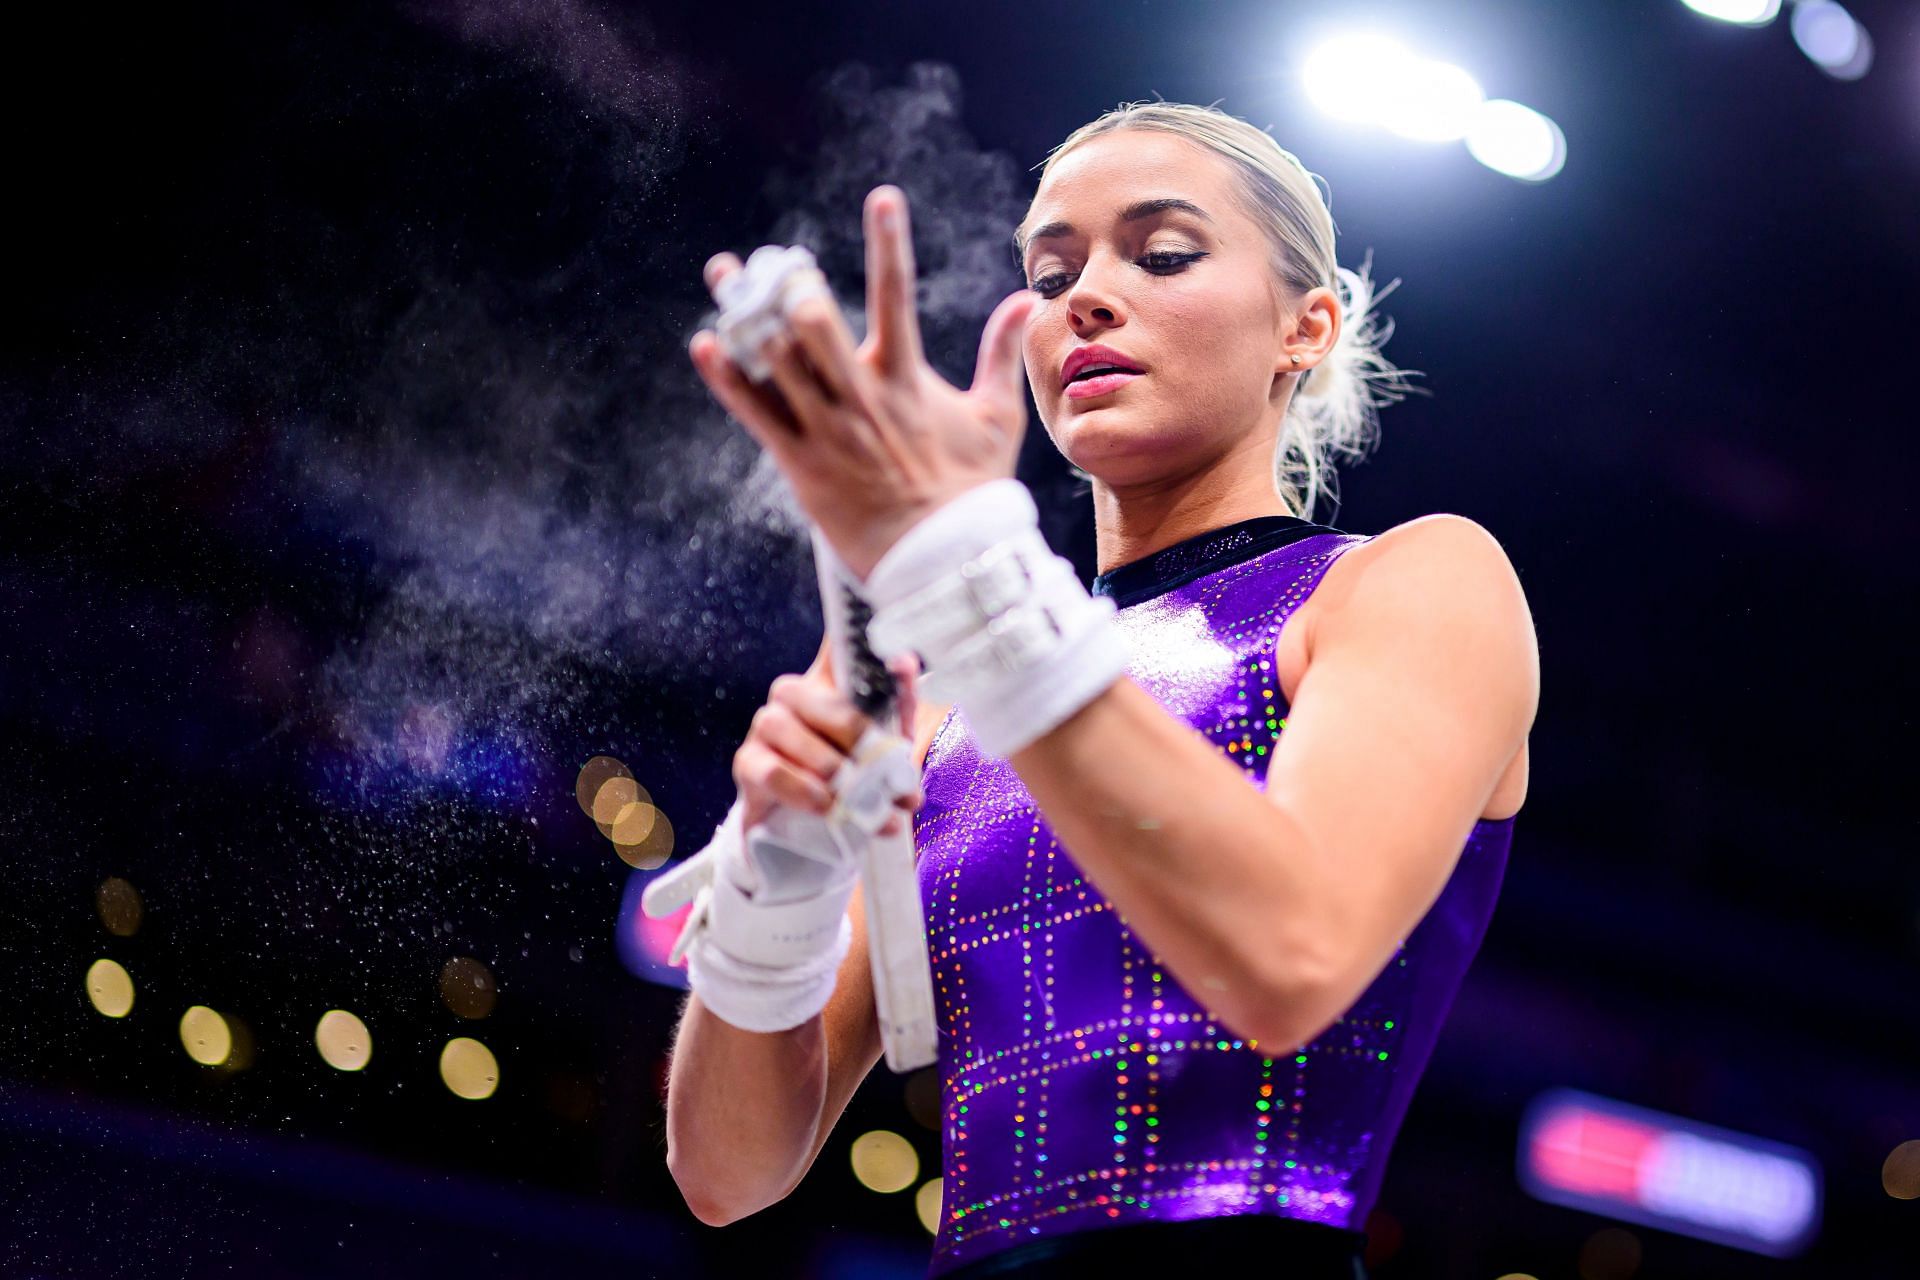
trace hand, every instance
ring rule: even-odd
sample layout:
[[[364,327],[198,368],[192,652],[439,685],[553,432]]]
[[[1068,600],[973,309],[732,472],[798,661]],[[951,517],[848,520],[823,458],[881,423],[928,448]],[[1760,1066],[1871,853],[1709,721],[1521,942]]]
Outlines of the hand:
[[[814,296],[795,306],[788,329],[768,342],[774,385],[755,384],[727,357],[714,332],[702,329],[690,342],[690,356],[714,396],[773,456],[806,513],[846,564],[863,580],[905,531],[958,494],[987,481],[1012,476],[1027,420],[1023,338],[1037,296],[1025,287],[1001,301],[985,324],[972,387],[964,393],[945,381],[924,359],[915,308],[915,271],[905,196],[897,187],[880,186],[867,196],[865,213],[869,334],[856,350],[841,308],[828,296]],[[738,257],[725,252],[708,261],[705,274],[709,289],[741,266]]]
[[[742,830],[752,830],[777,804],[824,816],[832,807],[834,797],[829,784],[871,721],[832,683],[824,670],[798,675],[785,673],[772,682],[768,702],[755,712],[746,738],[734,756],[732,772],[743,802]],[[910,653],[888,664],[900,686],[900,723],[911,736],[917,702],[918,663]],[[880,834],[894,835],[923,800],[923,792],[896,802],[904,812],[888,819]]]

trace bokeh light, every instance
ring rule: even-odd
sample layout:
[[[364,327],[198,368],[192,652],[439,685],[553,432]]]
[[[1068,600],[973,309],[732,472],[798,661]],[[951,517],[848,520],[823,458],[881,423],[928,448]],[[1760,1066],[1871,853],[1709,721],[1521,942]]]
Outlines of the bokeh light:
[[[86,985],[89,998],[95,1009],[106,1017],[119,1018],[127,1015],[134,1003],[134,986],[128,971],[113,959],[101,958],[92,964],[87,972]]]
[[[1920,1199],[1920,1140],[1910,1140],[1901,1143],[1890,1152],[1883,1165],[1882,1173],[1883,1187],[1888,1195],[1901,1200]]]
[[[120,937],[132,937],[138,930],[143,918],[143,906],[140,894],[131,883],[121,877],[109,877],[97,887],[95,901],[97,913],[108,932]]]
[[[632,805],[651,804],[651,797],[638,781],[627,773],[607,778],[594,793],[589,813],[595,823],[611,838],[614,826]]]
[[[179,1032],[185,1050],[194,1061],[206,1066],[220,1066],[228,1064],[233,1052],[234,1042],[233,1029],[223,1016],[209,1007],[195,1004],[184,1013],[179,1023]]]
[[[483,1100],[493,1095],[499,1084],[499,1069],[494,1053],[479,1041],[468,1037],[457,1037],[447,1041],[440,1058],[440,1074],[447,1088],[457,1096],[471,1100]]]
[[[1377,122],[1383,102],[1418,60],[1408,48],[1392,38],[1377,33],[1363,32],[1334,37],[1317,46],[1303,65],[1303,81],[1306,94],[1320,110],[1333,118],[1354,123]]]
[[[576,799],[583,812],[591,818],[595,817],[595,801],[603,784],[616,777],[632,778],[632,774],[622,762],[610,756],[600,755],[592,758],[581,768],[576,777]]]
[[[1621,1227],[1606,1227],[1595,1232],[1586,1240],[1579,1255],[1578,1273],[1582,1280],[1628,1280],[1637,1273],[1641,1263],[1642,1249],[1638,1236]]]
[[[444,964],[439,976],[439,990],[442,1000],[452,1012],[465,1019],[476,1020],[487,1017],[494,1009],[497,995],[495,979],[486,965],[470,956],[455,956]]]
[[[671,823],[624,763],[611,756],[593,756],[576,776],[576,801],[613,845],[618,856],[630,866],[642,870],[654,870],[666,864],[674,848],[674,835]]]
[[[1843,6],[1831,0],[1802,0],[1793,10],[1790,22],[1791,35],[1804,54],[1825,72],[1837,79],[1856,80],[1864,76],[1871,67],[1873,51],[1871,37]]]
[[[590,1123],[593,1117],[597,1101],[592,1081],[584,1075],[568,1072],[556,1072],[548,1075],[545,1084],[545,1092],[548,1109],[554,1114],[572,1124],[583,1125]]]
[[[943,1178],[935,1178],[922,1184],[915,1193],[915,1205],[917,1214],[922,1225],[931,1234],[937,1234],[942,1206]]]
[[[888,1130],[876,1130],[862,1134],[853,1141],[851,1152],[851,1163],[856,1179],[870,1190],[882,1193],[896,1193],[913,1184],[919,1173],[919,1157],[911,1143],[901,1135]]]
[[[674,830],[666,815],[650,803],[636,802],[625,807],[615,822],[610,833],[616,852],[628,865],[641,870],[655,870],[667,862],[674,848]]]
[[[1566,149],[1564,134],[1552,120],[1518,102],[1495,98],[1480,105],[1465,139],[1468,152],[1484,166],[1511,177],[1530,182],[1546,181],[1564,168]]]
[[[1403,69],[1381,100],[1377,121],[1391,132],[1411,140],[1431,142],[1457,141],[1467,134],[1486,95],[1476,80],[1462,68],[1440,61],[1419,58]]]
[[[371,1054],[371,1036],[364,1022],[351,1012],[334,1008],[323,1014],[316,1027],[315,1042],[321,1057],[331,1066],[342,1071],[359,1071],[367,1065]]]
[[[941,1123],[937,1068],[929,1067],[912,1073],[906,1078],[903,1088],[905,1105],[912,1118],[927,1129],[938,1131]]]
[[[1780,0],[1683,0],[1687,7],[1704,16],[1742,25],[1760,26],[1771,22],[1779,12]]]

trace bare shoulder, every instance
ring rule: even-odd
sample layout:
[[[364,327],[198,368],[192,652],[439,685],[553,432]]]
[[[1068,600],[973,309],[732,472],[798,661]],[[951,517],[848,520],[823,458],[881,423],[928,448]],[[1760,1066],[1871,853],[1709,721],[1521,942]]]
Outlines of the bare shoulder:
[[[1324,634],[1338,627],[1380,622],[1411,612],[1489,610],[1515,623],[1528,612],[1517,572],[1505,550],[1491,532],[1471,518],[1449,512],[1421,516],[1388,529],[1342,554],[1309,598],[1313,620],[1308,631]]]
[[[1461,592],[1498,592],[1507,587],[1518,588],[1518,575],[1503,546],[1491,532],[1470,517],[1451,513],[1432,513],[1392,526],[1349,554],[1378,567],[1379,586],[1390,585],[1398,590],[1419,589],[1427,593],[1453,596]]]
[[[1425,662],[1446,652],[1450,670],[1484,692],[1496,688],[1507,691],[1509,705],[1530,723],[1538,695],[1537,639],[1519,576],[1506,551],[1490,531],[1467,516],[1437,512],[1409,520],[1343,552],[1305,602],[1296,634],[1282,637],[1281,675],[1284,686],[1293,689],[1318,654],[1334,645],[1368,653],[1375,660],[1389,660],[1396,649]]]

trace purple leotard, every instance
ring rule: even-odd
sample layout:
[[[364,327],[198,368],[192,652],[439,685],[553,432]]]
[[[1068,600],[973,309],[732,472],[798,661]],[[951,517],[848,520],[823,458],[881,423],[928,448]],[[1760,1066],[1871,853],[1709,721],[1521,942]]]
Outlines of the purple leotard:
[[[938,1007],[944,1197],[929,1275],[934,1277],[1030,1241],[1124,1224],[1260,1214],[1360,1231],[1377,1196],[1389,1151],[1454,995],[1487,927],[1507,862],[1513,819],[1478,821],[1440,898],[1346,1015],[1305,1046],[1244,1044],[1156,962],[1061,845],[1011,766],[981,755],[962,715],[949,715],[929,749],[915,834]],[[1263,786],[1288,710],[1273,671],[1278,632],[1340,554],[1371,539],[1290,517],[1264,516],[1202,534],[1097,578],[1094,591],[1113,597],[1132,653],[1129,676]]]

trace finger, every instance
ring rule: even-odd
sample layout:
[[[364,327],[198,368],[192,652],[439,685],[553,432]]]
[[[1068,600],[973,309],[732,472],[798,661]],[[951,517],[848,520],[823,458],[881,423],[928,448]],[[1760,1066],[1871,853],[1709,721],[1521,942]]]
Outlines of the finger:
[[[795,304],[788,315],[789,327],[829,399],[841,406],[855,402],[857,393],[856,380],[859,373],[856,346],[841,307],[833,297],[824,293],[813,293]]]
[[[769,702],[778,702],[792,709],[804,723],[829,741],[844,754],[849,755],[870,721],[843,693],[796,676],[783,675],[775,680],[769,694]]]
[[[735,754],[735,782],[748,801],[746,808],[759,808],[764,815],[766,801],[810,812],[826,814],[835,802],[833,792],[824,782],[795,766],[761,743],[748,741]],[[743,807],[743,824],[747,816]]]
[[[714,255],[707,261],[703,270],[703,280],[711,293],[725,277],[742,268],[742,263],[738,256],[730,252],[722,252]]]
[[[1026,382],[1024,358],[1025,326],[1039,298],[1031,289],[1021,289],[1002,300],[989,318],[984,330],[971,392],[986,397],[999,408],[1024,421]]]
[[[788,328],[769,340],[764,352],[772,373],[774,385],[785,400],[798,423],[801,438],[815,437],[835,431],[844,415],[822,382],[821,377],[792,331]]]
[[[894,376],[917,368],[924,358],[917,318],[915,267],[907,202],[904,192],[896,186],[883,185],[870,192],[864,205],[869,331],[881,373]]]
[[[746,428],[762,446],[771,450],[780,450],[801,437],[801,427],[791,408],[777,393],[752,382],[721,348],[718,338],[712,331],[703,329],[695,334],[689,344],[689,353],[697,370],[710,391],[726,411]]]
[[[770,703],[760,708],[755,714],[750,732],[798,767],[816,775],[824,782],[832,778],[848,757],[833,744],[801,721],[793,709],[781,703]]]

